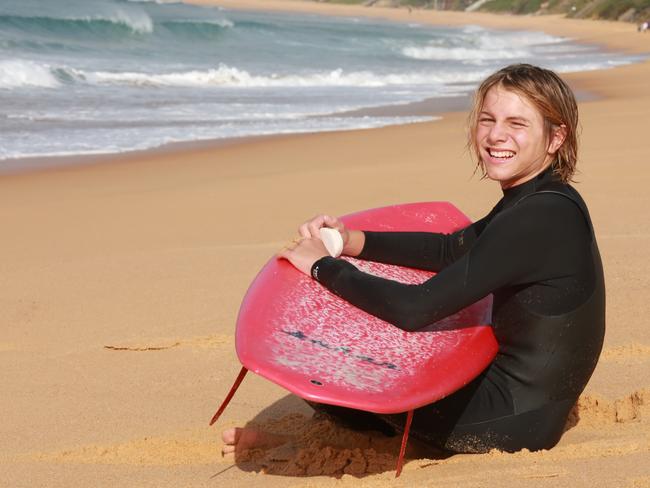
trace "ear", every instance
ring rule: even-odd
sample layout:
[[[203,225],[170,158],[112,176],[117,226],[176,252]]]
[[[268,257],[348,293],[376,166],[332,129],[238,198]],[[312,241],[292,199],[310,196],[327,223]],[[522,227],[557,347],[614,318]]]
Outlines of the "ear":
[[[556,153],[560,148],[564,142],[566,137],[567,133],[566,125],[562,124],[562,125],[554,127],[549,144],[547,152],[552,155]]]

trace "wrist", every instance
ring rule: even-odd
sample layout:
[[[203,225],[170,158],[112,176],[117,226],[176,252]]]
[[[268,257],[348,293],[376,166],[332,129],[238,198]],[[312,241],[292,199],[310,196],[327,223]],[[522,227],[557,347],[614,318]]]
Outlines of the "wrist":
[[[315,261],[311,266],[310,269],[310,274],[313,279],[317,281],[319,281],[319,276],[320,268],[323,263],[323,262],[326,258],[335,259],[328,256],[323,256]]]
[[[363,231],[357,230],[348,230],[348,240],[343,249],[342,253],[349,256],[354,257],[358,256],[362,251],[365,244],[365,235]]]

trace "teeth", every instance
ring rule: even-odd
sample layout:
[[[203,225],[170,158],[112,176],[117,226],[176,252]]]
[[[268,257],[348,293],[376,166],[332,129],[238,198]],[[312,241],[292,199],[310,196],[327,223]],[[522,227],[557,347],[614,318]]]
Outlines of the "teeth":
[[[515,153],[511,151],[505,150],[499,151],[493,150],[489,150],[489,152],[492,157],[501,158],[508,158],[513,157]]]

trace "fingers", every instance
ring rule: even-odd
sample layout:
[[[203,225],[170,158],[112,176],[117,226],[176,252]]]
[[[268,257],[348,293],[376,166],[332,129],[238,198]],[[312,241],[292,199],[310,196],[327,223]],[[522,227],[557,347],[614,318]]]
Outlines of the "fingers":
[[[299,228],[299,233],[302,237],[307,238],[313,237],[320,238],[319,229],[323,227],[329,227],[334,228],[340,231],[343,227],[342,223],[337,218],[327,215],[318,215],[303,223]]]
[[[311,221],[308,221],[299,226],[299,233],[302,238],[308,238],[312,237],[310,226]]]
[[[313,237],[320,238],[320,236],[319,229],[324,226],[324,220],[323,216],[319,216],[319,218],[315,219],[310,222],[308,226],[310,234]]]
[[[301,272],[309,276],[311,275],[311,269],[314,263],[320,258],[328,256],[329,254],[321,240],[316,238],[300,238],[295,242],[290,243],[277,254],[277,258],[285,259]]]
[[[341,222],[335,217],[330,216],[328,215],[324,215],[324,222],[327,227],[334,228],[338,230],[339,228],[343,227]]]
[[[325,215],[317,215],[300,226],[299,231],[300,235],[305,238],[315,237],[319,238],[319,229],[324,226],[325,222]]]
[[[297,244],[289,243],[278,252],[276,256],[279,259],[283,259],[295,266],[296,257],[296,253],[295,249],[297,246]]]
[[[306,222],[299,226],[299,232],[300,236],[304,238],[308,238],[312,236],[311,235],[308,226],[308,222]]]

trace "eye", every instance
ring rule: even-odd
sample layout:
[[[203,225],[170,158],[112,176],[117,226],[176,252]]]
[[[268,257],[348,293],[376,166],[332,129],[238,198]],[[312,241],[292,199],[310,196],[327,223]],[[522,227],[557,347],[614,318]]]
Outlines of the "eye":
[[[482,117],[480,118],[479,119],[479,123],[484,124],[495,122],[493,121],[495,120],[489,117]]]
[[[514,121],[512,123],[511,121],[511,126],[515,127],[516,128],[521,128],[526,127],[526,124],[522,122]]]

